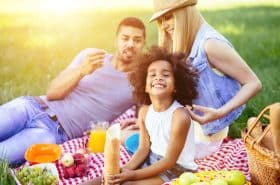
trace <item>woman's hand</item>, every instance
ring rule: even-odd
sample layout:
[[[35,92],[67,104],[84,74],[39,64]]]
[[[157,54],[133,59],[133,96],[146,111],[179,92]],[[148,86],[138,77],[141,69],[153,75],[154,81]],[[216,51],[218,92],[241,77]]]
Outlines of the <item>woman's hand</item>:
[[[202,106],[198,105],[193,105],[192,107],[188,106],[186,106],[190,115],[191,115],[192,119],[198,122],[202,125],[220,118],[224,116],[221,110],[219,109],[218,109],[207,107]],[[194,112],[196,111],[203,113],[201,114],[203,115],[199,115]]]
[[[121,173],[114,175],[109,175],[107,178],[107,183],[110,185],[112,185],[119,184],[128,180],[132,180],[135,176],[135,172],[136,171],[127,169],[123,169],[122,168]]]

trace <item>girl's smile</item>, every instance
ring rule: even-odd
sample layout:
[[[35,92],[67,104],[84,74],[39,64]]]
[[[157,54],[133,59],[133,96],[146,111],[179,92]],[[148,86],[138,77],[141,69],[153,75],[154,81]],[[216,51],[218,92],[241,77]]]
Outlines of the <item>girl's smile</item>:
[[[171,98],[175,88],[175,82],[172,67],[170,63],[164,60],[159,60],[154,62],[149,66],[146,81],[146,92],[153,96],[163,95],[170,96],[171,96]]]

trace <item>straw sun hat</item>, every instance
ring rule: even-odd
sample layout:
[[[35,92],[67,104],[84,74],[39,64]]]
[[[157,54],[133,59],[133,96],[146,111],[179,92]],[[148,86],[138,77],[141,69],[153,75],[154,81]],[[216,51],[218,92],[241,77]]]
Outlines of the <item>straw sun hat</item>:
[[[150,18],[149,22],[156,20],[156,19],[170,11],[176,9],[181,8],[187,6],[195,5],[197,2],[197,0],[154,0],[154,11],[155,11],[151,18]]]

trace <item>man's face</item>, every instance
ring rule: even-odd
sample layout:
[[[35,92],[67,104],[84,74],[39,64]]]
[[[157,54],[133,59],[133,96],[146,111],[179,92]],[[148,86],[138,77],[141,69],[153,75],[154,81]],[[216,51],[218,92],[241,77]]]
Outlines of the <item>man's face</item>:
[[[142,51],[144,47],[145,41],[144,35],[144,31],[141,29],[135,27],[129,26],[121,26],[118,33],[117,38],[117,44],[116,42],[117,48],[117,57],[124,62],[130,62],[134,60]]]

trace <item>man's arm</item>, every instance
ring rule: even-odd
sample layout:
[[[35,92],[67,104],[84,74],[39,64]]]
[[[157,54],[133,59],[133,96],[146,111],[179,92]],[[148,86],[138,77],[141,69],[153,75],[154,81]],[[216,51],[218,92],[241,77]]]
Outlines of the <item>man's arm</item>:
[[[81,64],[81,65],[76,68],[67,68],[59,74],[56,78],[52,80],[46,94],[48,100],[60,100],[65,98],[69,93],[73,91],[73,90],[84,76],[90,74],[96,70],[97,68],[101,67],[104,59],[105,51],[103,50],[97,50],[93,53],[91,53],[86,56],[83,60]]]

